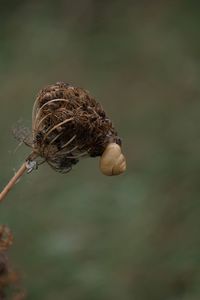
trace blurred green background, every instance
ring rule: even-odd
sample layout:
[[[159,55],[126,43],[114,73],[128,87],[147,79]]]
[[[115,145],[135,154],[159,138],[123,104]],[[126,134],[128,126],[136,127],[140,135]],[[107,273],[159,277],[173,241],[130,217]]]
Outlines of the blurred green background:
[[[15,239],[10,255],[12,263],[22,276],[22,285],[27,291],[29,300],[66,300],[133,300],[195,300],[200,299],[200,205],[199,201],[200,189],[199,179],[200,175],[200,41],[199,37],[200,15],[200,4],[196,1],[135,0],[129,1],[109,0],[61,1],[16,0],[8,2],[1,0],[0,21],[0,146],[0,183],[1,189],[27,156],[29,149],[23,146],[15,153],[18,142],[12,136],[11,129],[19,120],[30,127],[32,106],[37,92],[46,85],[62,80],[87,89],[101,102],[114,123],[123,141],[123,147],[128,163],[128,169],[125,175],[109,179],[99,173],[97,159],[82,160],[68,175],[60,175],[44,165],[36,171],[24,177],[1,205],[0,222],[8,225],[13,232]]]

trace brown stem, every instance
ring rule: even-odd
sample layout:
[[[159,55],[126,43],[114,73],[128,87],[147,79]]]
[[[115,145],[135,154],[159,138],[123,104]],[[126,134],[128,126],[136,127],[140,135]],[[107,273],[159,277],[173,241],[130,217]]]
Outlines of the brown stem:
[[[0,202],[4,200],[4,199],[8,193],[13,187],[19,179],[25,172],[27,170],[27,166],[26,162],[24,163],[23,163],[19,170],[16,173],[8,183],[5,187],[0,194]]]
[[[17,172],[15,174],[4,188],[0,194],[0,202],[4,200],[4,199],[8,193],[14,186],[17,182],[23,175],[28,169],[27,162],[27,161],[32,160],[36,158],[36,155],[33,153],[31,153],[26,162],[24,162]]]

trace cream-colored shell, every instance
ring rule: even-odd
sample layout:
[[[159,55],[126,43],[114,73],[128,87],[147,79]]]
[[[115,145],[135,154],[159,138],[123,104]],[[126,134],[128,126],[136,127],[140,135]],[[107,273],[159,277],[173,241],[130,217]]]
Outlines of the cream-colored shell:
[[[103,174],[109,176],[118,175],[122,173],[126,170],[126,160],[124,156],[121,151],[121,147],[118,144],[114,143],[110,143],[106,148],[100,159],[100,169]]]

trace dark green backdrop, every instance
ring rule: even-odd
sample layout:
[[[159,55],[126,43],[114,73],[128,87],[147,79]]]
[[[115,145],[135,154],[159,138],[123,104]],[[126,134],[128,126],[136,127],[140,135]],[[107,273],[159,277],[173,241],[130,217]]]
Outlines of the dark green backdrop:
[[[199,220],[200,170],[200,41],[199,37],[200,7],[198,1],[175,0],[147,1],[99,1],[95,0],[75,1],[16,1],[0,1],[0,187],[4,185],[23,161],[29,150],[23,146],[15,152],[17,144],[10,130],[19,120],[30,127],[32,105],[39,88],[57,81],[66,81],[88,89],[102,104],[116,126],[121,137],[128,163],[128,169],[125,175],[113,178],[104,177],[98,170],[98,159],[82,160],[68,175],[60,175],[44,165],[20,181],[0,208],[0,222],[8,225],[13,232],[15,239],[10,255],[13,265],[22,273],[22,284],[27,291],[29,300],[134,300],[198,300],[200,296],[200,249]]]

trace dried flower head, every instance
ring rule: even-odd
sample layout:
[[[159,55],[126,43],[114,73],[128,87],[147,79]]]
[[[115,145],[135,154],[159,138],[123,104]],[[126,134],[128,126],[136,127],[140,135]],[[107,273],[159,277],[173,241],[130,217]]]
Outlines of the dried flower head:
[[[101,105],[84,89],[72,86],[65,83],[59,82],[55,84],[48,86],[40,91],[34,104],[32,120],[33,138],[33,150],[37,155],[41,157],[54,169],[63,173],[67,172],[78,162],[81,157],[89,156],[92,157],[101,156],[109,143],[116,143],[121,145],[121,141],[109,118],[106,115]]]
[[[109,176],[118,175],[122,173],[126,170],[126,161],[121,149],[121,141],[111,121],[107,116],[101,105],[85,90],[62,82],[57,82],[56,84],[48,86],[40,91],[33,106],[32,119],[32,135],[30,140],[27,129],[14,130],[14,134],[22,144],[23,142],[32,148],[32,152],[16,173],[5,187],[0,194],[0,202],[4,199],[8,193],[19,179],[26,171],[30,172],[44,162],[46,162],[56,171],[63,173],[70,171],[73,165],[77,164],[80,158],[101,156],[100,161],[100,169],[102,173]],[[42,157],[42,161],[38,162],[38,157]]]

